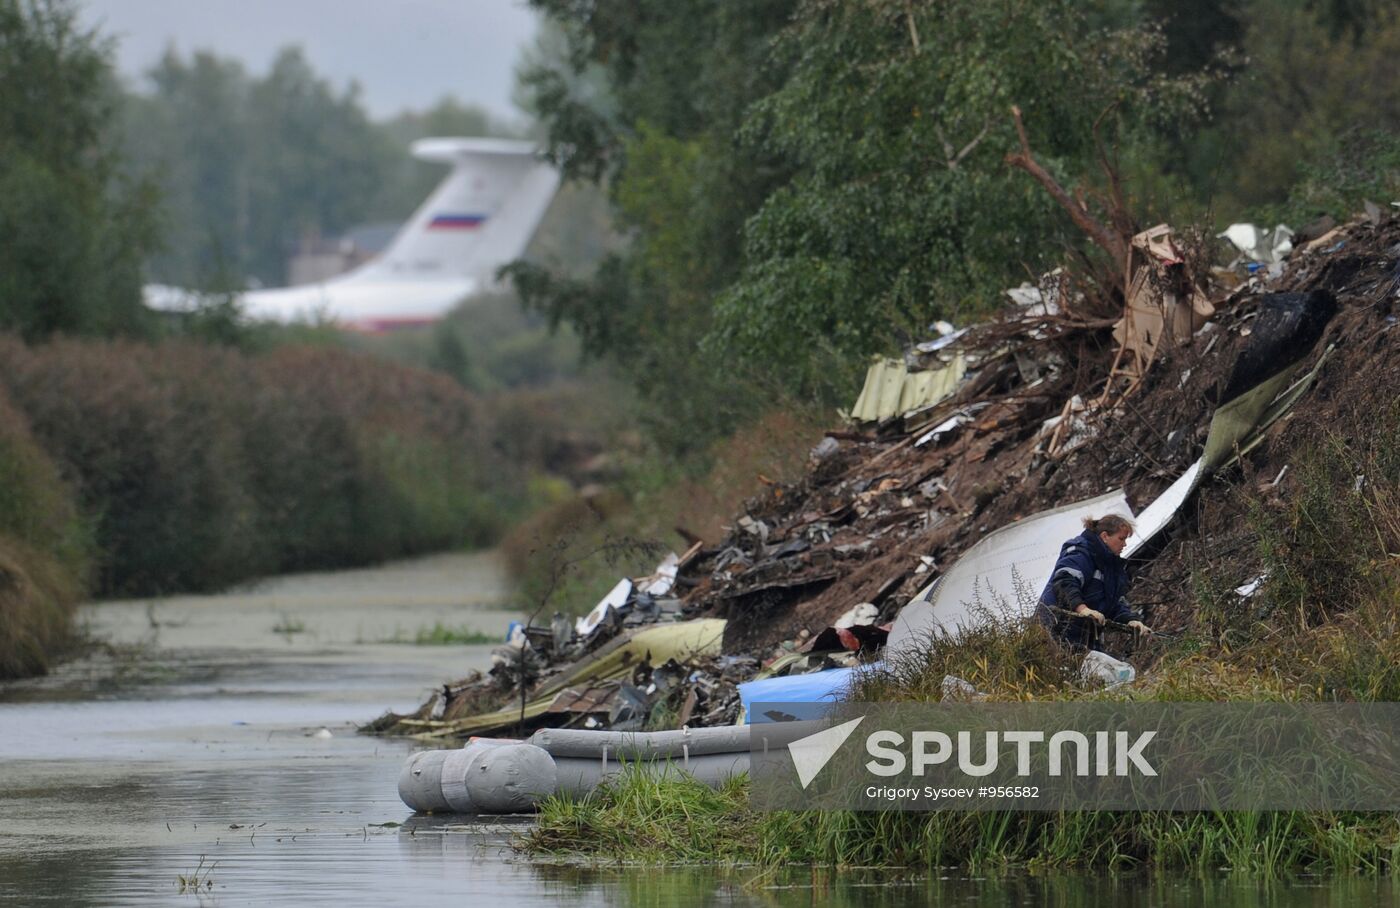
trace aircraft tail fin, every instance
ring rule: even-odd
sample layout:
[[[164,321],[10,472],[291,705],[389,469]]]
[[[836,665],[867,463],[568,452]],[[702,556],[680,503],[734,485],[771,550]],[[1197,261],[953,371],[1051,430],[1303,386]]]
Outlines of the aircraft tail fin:
[[[536,156],[536,146],[530,142],[490,139],[428,138],[413,143],[412,154],[422,159],[451,164],[453,169],[401,229],[383,254],[354,273],[356,281],[455,281],[469,278],[479,289],[494,286],[496,268],[522,255],[559,186],[559,172]]]

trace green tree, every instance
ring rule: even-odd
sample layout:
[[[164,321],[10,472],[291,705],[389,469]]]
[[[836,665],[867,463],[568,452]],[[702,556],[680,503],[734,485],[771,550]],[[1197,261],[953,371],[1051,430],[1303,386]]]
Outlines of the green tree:
[[[786,174],[784,161],[735,152],[734,137],[748,106],[781,83],[781,70],[772,66],[768,44],[795,8],[792,0],[767,0],[738,4],[699,0],[621,4],[535,0],[552,22],[519,74],[522,99],[545,122],[550,155],[574,179],[603,181],[613,195],[615,224],[627,246],[607,257],[590,278],[566,277],[534,266],[513,269],[526,303],[575,328],[587,352],[605,359],[649,401],[645,416],[655,435],[674,451],[702,447],[753,410],[755,376],[700,348],[712,324],[711,298],[739,274],[742,225]]]
[[[147,186],[120,178],[118,149],[110,136],[116,102],[108,45],[94,33],[79,28],[72,5],[62,0],[0,0],[0,237],[0,325],[34,339],[58,332],[105,334],[139,332],[145,325],[141,294],[143,257],[154,241],[153,199]]]
[[[1104,140],[1133,148],[1178,126],[1205,107],[1206,74],[1164,70],[1166,41],[1158,30],[1141,26],[1141,5],[1120,0],[1082,4],[1066,0],[812,0],[739,4],[700,1],[621,3],[536,0],[567,40],[520,77],[546,124],[553,156],[573,178],[606,178],[627,248],[610,258],[589,282],[515,269],[526,300],[576,327],[588,351],[608,357],[650,402],[656,421],[677,444],[700,443],[744,416],[757,386],[831,399],[847,394],[866,357],[923,332],[934,317],[970,317],[1082,239],[1037,185],[1002,161],[1016,143],[1008,107],[1022,106],[1041,161],[1068,184],[1098,171],[1094,124],[1108,110]],[[606,75],[607,96],[589,90],[595,72]]]
[[[241,287],[249,252],[246,244],[251,220],[248,157],[251,141],[247,121],[249,78],[239,63],[199,51],[187,61],[171,49],[148,73],[152,95],[128,95],[125,112],[127,149],[135,169],[149,173],[161,188],[162,214],[166,227],[163,245],[150,262],[151,274],[163,283],[206,289],[232,290]],[[238,287],[214,286],[226,281],[229,273],[238,275]]]
[[[407,153],[411,143],[424,137],[516,137],[519,131],[498,121],[482,108],[462,102],[454,97],[445,96],[425,111],[404,111],[378,126],[398,155],[391,161],[371,211],[371,216],[388,220],[405,220],[443,179],[443,165],[415,159]]]
[[[1309,219],[1322,211],[1340,216],[1349,214],[1367,192],[1394,192],[1400,185],[1393,164],[1400,137],[1400,84],[1395,77],[1396,60],[1400,58],[1400,10],[1392,3],[1373,0],[1335,0],[1323,3],[1300,0],[1255,0],[1248,7],[1244,49],[1250,65],[1232,87],[1218,124],[1208,133],[1208,147],[1219,148],[1219,169],[1229,177],[1221,182],[1220,205],[1238,219],[1252,212],[1263,217]]]
[[[775,48],[791,65],[784,86],[755,106],[742,132],[746,148],[795,163],[795,177],[768,197],[746,229],[745,272],[719,299],[717,342],[749,359],[780,363],[798,382],[818,387],[830,372],[810,351],[829,349],[839,361],[852,362],[923,333],[933,318],[965,319],[998,303],[1001,290],[1037,273],[1081,239],[1041,188],[1002,160],[1018,144],[1008,109],[1015,103],[1024,110],[1037,158],[1070,185],[1095,170],[1094,122],[1109,109],[1126,137],[1157,122],[1174,122],[1197,102],[1197,79],[1166,79],[1146,64],[1160,51],[1160,35],[1137,29],[1106,31],[1092,27],[1072,0],[939,0],[935,2],[807,0]]]
[[[249,271],[267,281],[281,283],[285,281],[285,263],[305,234],[336,235],[364,219],[397,154],[385,135],[371,123],[359,100],[359,87],[353,84],[339,93],[314,73],[299,48],[287,48],[279,54],[266,78],[254,81],[249,94],[250,180]]]
[[[284,283],[287,260],[305,236],[334,235],[368,217],[400,154],[386,133],[371,122],[361,105],[356,85],[339,92],[315,73],[298,48],[282,50],[264,78],[250,77],[238,63],[201,51],[188,60],[170,51],[149,74],[151,94],[133,96],[128,100],[126,132],[134,168],[158,181],[167,204],[169,246],[151,264],[152,276],[163,282],[202,287],[226,270],[268,285]]]

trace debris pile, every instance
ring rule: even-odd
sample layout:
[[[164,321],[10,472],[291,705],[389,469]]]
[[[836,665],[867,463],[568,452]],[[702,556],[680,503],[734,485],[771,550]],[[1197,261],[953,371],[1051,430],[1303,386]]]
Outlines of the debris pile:
[[[1400,287],[1400,221],[1369,210],[1366,217],[1302,241],[1285,228],[1265,232],[1239,224],[1226,233],[1243,254],[1223,270],[1161,226],[1124,239],[1126,271],[1114,292],[1118,318],[1103,317],[1104,301],[1062,271],[1008,292],[1013,304],[1000,319],[954,331],[949,325],[901,359],[876,362],[850,415],[854,425],[831,433],[812,451],[807,475],[749,501],[722,538],[669,558],[648,578],[624,579],[586,618],[525,629],[491,674],[448,685],[413,717],[385,716],[371,730],[455,739],[494,730],[557,726],[632,729],[728,724],[740,719],[740,683],[854,666],[878,657],[902,608],[919,603],[977,542],[1028,517],[1118,492],[1134,514],[1157,502],[1151,521],[1165,528],[1190,498],[1192,516],[1138,548],[1132,559],[1135,599],[1152,625],[1171,632],[1189,625],[1189,543],[1234,538],[1241,585],[1259,575],[1239,530],[1240,506],[1219,493],[1218,483],[1261,474],[1283,495],[1288,490],[1286,434],[1356,419],[1400,388],[1395,308]],[[1235,432],[1216,431],[1233,404],[1250,412]],[[1233,463],[1243,471],[1209,477]]]

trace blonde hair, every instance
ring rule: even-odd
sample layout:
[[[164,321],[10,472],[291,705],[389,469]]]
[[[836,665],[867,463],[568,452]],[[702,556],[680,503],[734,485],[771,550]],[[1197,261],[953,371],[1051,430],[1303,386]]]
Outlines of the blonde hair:
[[[1108,514],[1100,518],[1086,517],[1082,522],[1085,530],[1095,533],[1106,533],[1110,535],[1115,535],[1125,528],[1131,533],[1134,531],[1133,523],[1126,518],[1116,514]]]

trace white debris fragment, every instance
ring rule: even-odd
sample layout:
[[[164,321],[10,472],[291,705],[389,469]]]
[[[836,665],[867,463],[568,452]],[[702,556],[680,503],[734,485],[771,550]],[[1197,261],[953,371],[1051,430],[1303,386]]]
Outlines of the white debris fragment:
[[[577,620],[575,627],[576,632],[581,636],[587,636],[601,623],[611,609],[620,607],[626,603],[632,591],[632,580],[624,578],[585,616]]]
[[[1273,265],[1281,263],[1293,249],[1292,243],[1293,231],[1285,225],[1280,224],[1274,227],[1272,231],[1267,231],[1249,223],[1233,224],[1223,233],[1217,236],[1227,239],[1242,253],[1252,261],[1266,265]]]
[[[1135,669],[1128,663],[1115,659],[1100,651],[1091,651],[1085,657],[1081,667],[1081,676],[1088,680],[1098,680],[1110,686],[1114,686],[1132,682],[1136,676]]]
[[[643,593],[653,596],[665,596],[673,589],[678,572],[679,564],[679,556],[674,552],[670,552],[656,568],[652,575],[645,579],[646,583],[642,588]]]
[[[1250,598],[1257,592],[1267,578],[1267,574],[1262,574],[1234,589],[1234,593],[1241,598]]]
[[[974,685],[964,679],[951,675],[945,675],[940,686],[941,698],[946,701],[960,701],[985,699],[986,695],[976,689]]]
[[[932,441],[936,441],[942,435],[952,431],[971,420],[971,417],[963,414],[956,414],[931,429],[914,441],[914,447],[921,447]]]
[[[809,456],[814,460],[823,460],[838,450],[840,445],[838,440],[827,435],[812,449]]]
[[[839,629],[861,626],[873,625],[878,617],[878,610],[872,603],[861,603],[850,609],[834,622],[832,626]]]

